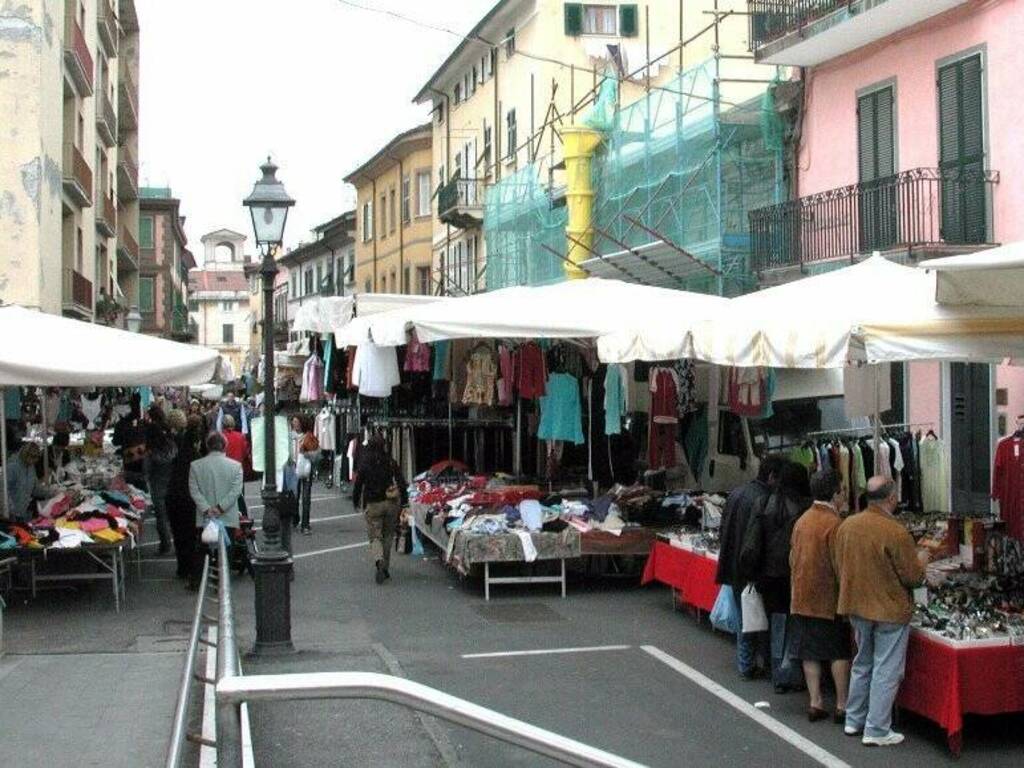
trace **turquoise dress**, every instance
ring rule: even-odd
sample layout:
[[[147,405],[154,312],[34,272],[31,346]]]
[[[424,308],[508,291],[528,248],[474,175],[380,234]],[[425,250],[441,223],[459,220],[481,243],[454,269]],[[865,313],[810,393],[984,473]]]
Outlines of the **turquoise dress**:
[[[577,379],[569,374],[554,373],[549,376],[546,387],[547,394],[540,398],[540,406],[541,414],[538,435],[540,439],[570,442],[578,445],[584,443],[579,385]]]

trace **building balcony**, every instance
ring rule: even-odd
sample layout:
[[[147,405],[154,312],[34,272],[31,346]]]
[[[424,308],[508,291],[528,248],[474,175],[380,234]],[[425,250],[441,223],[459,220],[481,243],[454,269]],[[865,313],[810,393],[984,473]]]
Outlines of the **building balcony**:
[[[109,238],[116,236],[117,228],[117,217],[116,208],[112,200],[109,195],[103,194],[101,200],[101,204],[97,206],[95,217],[97,231],[101,236]]]
[[[138,180],[138,167],[131,152],[123,145],[119,150],[119,156],[117,169],[118,181],[118,197],[123,202],[130,202],[138,199],[139,195]]]
[[[857,260],[878,251],[895,258],[917,259],[970,250],[972,246],[987,247],[992,244],[991,229],[992,194],[1000,175],[995,171],[918,168],[874,181],[850,185],[749,212],[752,266],[758,272],[800,268],[837,260]]]
[[[83,32],[74,17],[73,9],[78,7],[74,4],[69,4],[66,14],[64,45],[64,61],[67,72],[75,87],[81,97],[91,96],[93,92],[93,81],[94,63]]]
[[[139,23],[134,0],[118,0],[118,13],[120,20],[122,30],[127,34],[134,34],[139,32]]]
[[[80,207],[90,207],[92,203],[93,175],[90,167],[79,150],[73,143],[68,142],[64,145],[63,168],[63,189],[68,198],[76,205]]]
[[[104,145],[108,148],[114,147],[117,142],[118,130],[116,113],[106,93],[100,92],[95,99],[97,133]]]
[[[67,267],[63,271],[63,287],[62,302],[64,311],[82,317],[91,319],[93,315],[93,283],[75,270]]]
[[[118,269],[120,273],[131,271],[138,271],[139,266],[140,254],[139,246],[136,239],[133,237],[126,227],[122,227],[120,233],[117,245]]]
[[[119,76],[119,97],[118,110],[119,128],[124,134],[138,129],[138,87],[129,67],[122,65]]]
[[[97,25],[98,37],[110,58],[116,57],[118,52],[119,31],[117,15],[109,0],[99,0],[97,8]]]
[[[969,1],[965,0],[748,0],[750,27],[750,46],[758,63],[794,66],[814,66],[877,41]]]
[[[482,223],[485,192],[485,182],[479,179],[455,178],[442,187],[438,194],[438,205],[439,219],[444,223],[464,229],[479,227]]]

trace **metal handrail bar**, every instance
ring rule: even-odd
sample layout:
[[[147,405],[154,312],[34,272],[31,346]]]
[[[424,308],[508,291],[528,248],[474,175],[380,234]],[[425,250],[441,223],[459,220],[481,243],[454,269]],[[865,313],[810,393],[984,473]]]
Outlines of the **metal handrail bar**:
[[[218,711],[222,705],[237,707],[243,702],[285,700],[358,699],[385,701],[433,716],[579,768],[645,768],[641,764],[565,737],[418,683],[402,678],[376,673],[348,672],[240,676],[219,678],[216,688]],[[221,763],[217,763],[225,768],[239,763]],[[218,745],[223,741],[218,728]]]
[[[208,555],[204,561],[195,613],[191,628],[188,646],[179,689],[172,732],[169,745],[166,764],[167,768],[179,768],[186,739],[186,731],[188,714],[191,702],[193,675],[202,624],[203,603],[207,588],[210,565],[210,559]]]
[[[216,677],[219,685],[222,680],[242,679],[235,633],[231,588],[230,562],[228,558],[226,535],[220,535],[218,545],[218,589],[219,603]],[[242,745],[241,712],[239,705],[217,699],[216,707],[216,733],[217,765],[226,767],[242,766]]]

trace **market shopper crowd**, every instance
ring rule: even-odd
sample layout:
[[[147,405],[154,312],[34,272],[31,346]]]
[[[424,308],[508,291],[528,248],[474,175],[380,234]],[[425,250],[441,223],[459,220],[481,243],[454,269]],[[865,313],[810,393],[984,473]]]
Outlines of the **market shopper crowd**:
[[[750,680],[769,675],[777,693],[806,689],[809,697],[807,716],[812,723],[830,718],[867,746],[887,746],[902,743],[904,736],[892,730],[892,712],[904,672],[913,607],[912,590],[923,584],[928,553],[917,549],[911,534],[894,516],[900,499],[895,482],[880,475],[869,479],[862,510],[849,510],[840,475],[829,468],[808,477],[805,467],[774,455],[763,460],[758,477],[730,495],[722,516],[717,582],[726,588],[737,624],[737,668],[742,678]],[[823,701],[823,671],[827,664],[835,692],[835,706],[830,714]]]

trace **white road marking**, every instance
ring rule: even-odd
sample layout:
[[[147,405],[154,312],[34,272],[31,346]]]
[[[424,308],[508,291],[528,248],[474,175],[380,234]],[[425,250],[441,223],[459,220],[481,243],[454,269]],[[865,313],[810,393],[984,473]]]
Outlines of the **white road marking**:
[[[829,768],[850,768],[849,764],[832,754],[764,712],[756,708],[740,697],[688,665],[653,646],[641,646],[642,650],[718,698],[820,764]]]
[[[293,560],[319,555],[369,546],[369,542],[360,542],[358,543],[345,545],[326,549],[300,553],[292,556]]]
[[[627,645],[606,645],[608,646],[576,647],[530,650],[484,653],[462,654],[461,659],[472,659],[495,658],[560,654],[599,652],[628,650],[633,646]]]

